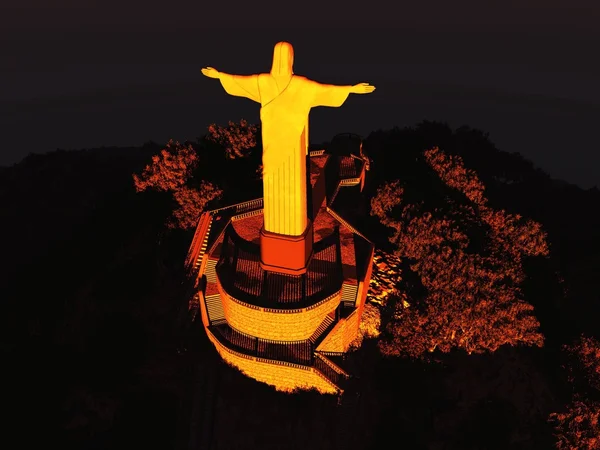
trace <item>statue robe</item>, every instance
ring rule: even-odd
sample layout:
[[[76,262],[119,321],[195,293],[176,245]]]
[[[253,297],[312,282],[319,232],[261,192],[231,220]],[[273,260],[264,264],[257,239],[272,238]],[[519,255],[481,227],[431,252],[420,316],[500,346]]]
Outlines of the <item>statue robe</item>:
[[[307,187],[306,158],[308,151],[308,119],[311,108],[319,106],[340,107],[349,95],[349,87],[320,84],[304,77],[292,75],[288,80],[268,74],[244,76],[221,74],[221,83],[227,94],[248,98],[261,104],[260,116],[262,127],[263,157],[264,227],[266,231],[293,236],[300,236],[307,228]]]

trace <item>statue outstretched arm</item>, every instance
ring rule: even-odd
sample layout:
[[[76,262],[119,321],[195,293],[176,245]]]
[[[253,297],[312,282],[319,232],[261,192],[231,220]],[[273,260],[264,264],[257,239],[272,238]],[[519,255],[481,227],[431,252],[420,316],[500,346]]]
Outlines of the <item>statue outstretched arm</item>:
[[[360,83],[352,86],[352,85],[343,86],[323,84],[315,82],[310,82],[313,83],[314,93],[313,100],[311,103],[311,107],[321,106],[338,107],[342,105],[350,94],[365,94],[373,92],[376,88],[366,83]]]
[[[351,87],[350,93],[359,94],[365,94],[372,93],[376,88],[368,83],[363,82],[355,85]]]
[[[225,91],[230,95],[248,98],[256,102],[260,103],[260,95],[258,85],[258,75],[232,75],[221,72],[211,67],[202,68],[202,74],[210,78],[219,79]]]

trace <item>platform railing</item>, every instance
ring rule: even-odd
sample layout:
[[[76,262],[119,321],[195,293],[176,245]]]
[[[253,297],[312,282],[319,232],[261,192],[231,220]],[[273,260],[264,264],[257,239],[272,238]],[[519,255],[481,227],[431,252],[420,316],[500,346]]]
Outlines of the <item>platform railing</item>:
[[[270,360],[283,361],[307,366],[311,366],[313,362],[314,352],[314,348],[313,344],[310,340],[292,341],[279,341],[260,338],[249,335],[233,328],[227,324],[223,324],[216,326],[210,326],[213,333],[221,338],[220,340],[229,348],[235,351],[243,353],[247,355]]]
[[[263,270],[260,264],[260,248],[258,244],[245,240],[238,235],[233,226],[229,225],[225,231],[219,261],[216,268],[219,281],[223,289],[232,297],[242,302],[265,308],[284,309],[300,309],[309,307],[339,292],[343,282],[343,272],[341,258],[339,231],[315,243],[313,257],[306,274],[295,276],[268,272]]]
[[[231,211],[233,213],[241,213],[249,211],[253,209],[258,209],[263,207],[263,198],[259,198],[251,200],[235,204],[209,211],[213,215],[227,211]]]
[[[201,216],[198,222],[195,233],[186,258],[185,269],[189,272],[195,265],[207,236],[207,232],[209,228],[212,218],[210,214],[205,212]]]
[[[344,373],[341,369],[336,370],[337,366],[336,366],[320,354],[316,353],[314,357],[314,367],[330,381],[337,386],[341,386],[342,382],[348,379],[348,375]]]

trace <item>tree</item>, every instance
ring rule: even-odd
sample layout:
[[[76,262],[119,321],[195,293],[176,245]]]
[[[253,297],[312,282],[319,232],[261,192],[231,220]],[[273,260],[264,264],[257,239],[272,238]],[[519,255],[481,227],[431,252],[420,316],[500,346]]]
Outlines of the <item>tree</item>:
[[[562,413],[554,413],[550,415],[550,421],[554,424],[557,440],[556,447],[560,450],[575,449],[596,450],[600,449],[600,401],[593,398],[600,398],[600,342],[593,338],[582,336],[573,345],[563,347],[569,359],[568,369],[569,379],[573,386],[575,393],[572,401],[567,407],[567,411]]]
[[[133,174],[134,184],[137,192],[142,192],[148,189],[172,193],[174,199],[179,206],[167,222],[169,228],[189,229],[195,226],[203,210],[208,202],[221,196],[223,191],[209,182],[202,181],[199,187],[195,188],[187,185],[198,162],[197,154],[191,144],[185,145],[170,140],[160,154],[152,157],[152,163],[145,167],[141,175]]]
[[[364,339],[377,338],[380,334],[381,318],[379,306],[372,303],[366,303],[363,310],[359,325],[357,336],[351,344],[352,347],[357,349],[360,348]]]
[[[570,376],[571,382],[579,378],[585,381],[586,386],[600,393],[600,342],[594,338],[588,337],[582,335],[573,345],[564,347],[572,362],[569,366]]]
[[[397,289],[402,279],[401,266],[402,262],[399,257],[376,248],[374,253],[371,280],[370,278],[367,302],[382,306],[383,308],[388,303],[388,299],[397,296],[404,295]]]
[[[134,183],[137,192],[142,192],[148,189],[153,189],[159,191],[174,191],[179,189],[184,186],[198,162],[197,154],[191,145],[183,146],[179,142],[175,142],[171,139],[166,145],[165,149],[161,150],[160,154],[152,156],[152,163],[146,166],[141,175],[133,174]]]
[[[189,229],[196,226],[199,218],[208,202],[222,195],[222,190],[210,183],[202,181],[199,188],[192,188],[184,187],[174,192],[174,198],[180,206],[175,211],[174,209],[172,219],[166,224],[171,228]]]
[[[566,413],[553,413],[550,418],[555,424],[555,430],[557,439],[556,448],[560,450],[596,450],[600,449],[600,402],[595,402],[583,401],[577,398],[568,406]]]
[[[229,120],[227,128],[214,124],[209,125],[207,138],[211,141],[220,145],[224,148],[226,157],[229,159],[244,158],[250,155],[251,151],[257,146],[257,142],[258,126],[249,123],[245,120],[241,119],[239,124]]]
[[[427,212],[423,203],[403,203],[404,189],[399,181],[383,184],[371,202],[371,213],[394,231],[390,239],[396,249],[394,254],[409,261],[409,268],[417,277],[426,293],[425,298],[397,303],[393,318],[387,326],[388,338],[379,342],[382,353],[389,355],[407,355],[419,358],[436,349],[446,353],[457,347],[471,353],[493,352],[503,345],[543,345],[543,337],[538,331],[539,323],[533,314],[533,307],[522,299],[519,287],[525,276],[522,262],[524,257],[548,254],[546,236],[538,223],[488,207],[483,185],[474,172],[466,169],[460,156],[449,157],[436,148],[424,152],[425,160],[444,184],[463,195],[461,203],[451,194],[446,197],[446,208],[436,207]]]

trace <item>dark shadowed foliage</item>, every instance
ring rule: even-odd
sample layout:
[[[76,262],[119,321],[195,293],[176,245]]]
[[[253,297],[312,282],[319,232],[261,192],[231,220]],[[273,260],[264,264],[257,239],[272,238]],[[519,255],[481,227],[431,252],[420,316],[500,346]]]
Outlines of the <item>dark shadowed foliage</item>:
[[[498,151],[483,132],[465,127],[454,130],[443,124],[426,122],[410,128],[374,132],[363,140],[364,150],[372,162],[360,204],[356,205],[353,220],[380,249],[391,250],[390,230],[369,214],[370,202],[383,183],[402,180],[404,201],[429,209],[449,209],[461,199],[428,165],[423,151],[436,147],[448,155],[460,155],[466,168],[474,171],[482,182],[489,207],[538,221],[547,233],[550,257],[523,260],[522,295],[532,307],[544,338],[544,347],[502,346],[492,353],[468,355],[465,351],[432,352],[429,362],[381,355],[377,341],[365,339],[363,346],[341,363],[356,373],[341,401],[311,392],[289,396],[248,378],[221,362],[199,324],[189,321],[183,263],[193,232],[166,228],[166,224],[178,204],[169,192],[135,192],[132,173],[141,173],[164,146],[150,143],[138,148],[109,148],[30,155],[17,165],[0,169],[0,218],[3,227],[1,260],[3,392],[5,447],[32,448],[41,445],[67,449],[118,448],[307,449],[359,449],[397,447],[412,449],[514,449],[553,448],[557,441],[550,413],[578,412],[561,354],[562,344],[572,344],[580,334],[598,339],[600,243],[600,192],[584,190],[550,178],[519,155]],[[260,197],[260,151],[242,152],[243,157],[228,158],[221,145],[203,137],[191,145],[199,158],[191,183],[211,182],[223,190],[223,199],[213,201],[218,206]],[[404,266],[399,286],[413,297],[426,297],[427,289]],[[580,390],[587,405],[593,404],[590,391]]]

